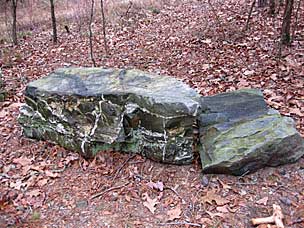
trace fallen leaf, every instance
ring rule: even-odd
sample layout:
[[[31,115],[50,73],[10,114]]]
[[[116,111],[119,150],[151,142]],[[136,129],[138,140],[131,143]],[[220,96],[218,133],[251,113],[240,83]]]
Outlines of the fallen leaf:
[[[181,212],[182,212],[180,206],[181,205],[177,205],[174,209],[169,210],[167,213],[168,217],[168,221],[173,221],[175,219],[180,218]]]
[[[150,212],[154,214],[156,209],[156,205],[158,204],[157,198],[153,199],[150,198],[148,194],[149,193],[144,193],[143,196],[144,200],[146,200],[144,203],[143,201],[143,205],[148,208]]]
[[[289,111],[289,113],[295,114],[301,117],[304,117],[304,112],[301,111],[300,108],[290,108]]]
[[[163,191],[164,187],[163,183],[160,181],[159,181],[155,183],[150,181],[150,182],[146,184],[152,189],[155,189],[161,191]]]
[[[219,217],[224,218],[227,216],[223,213],[213,213],[209,211],[206,211],[206,213],[213,219],[215,217]]]
[[[268,197],[264,197],[259,200],[255,202],[258,204],[263,205],[267,205],[268,199]]]
[[[213,41],[210,39],[206,39],[201,41],[203,42],[201,43],[209,44]]]
[[[41,193],[39,189],[35,189],[35,190],[30,191],[25,194],[31,197],[36,197],[40,195]]]
[[[19,164],[23,166],[27,166],[27,165],[31,164],[31,162],[32,160],[25,157],[19,157],[21,158],[17,158],[13,159],[13,163]]]
[[[246,76],[250,76],[254,74],[255,71],[253,70],[246,70],[243,74]]]
[[[37,186],[41,187],[47,184],[48,180],[49,179],[42,179],[37,182]]]
[[[59,175],[58,173],[54,173],[48,170],[45,170],[45,175],[52,178],[56,178],[60,176]]]
[[[223,189],[232,189],[232,187],[224,183],[223,184],[223,180],[222,182],[219,178],[218,180],[221,185],[222,185]]]
[[[213,200],[218,206],[221,206],[227,204],[229,201],[225,199],[218,194],[213,190],[209,191],[208,191],[206,195],[202,197],[201,196],[201,200],[205,203],[207,203],[212,204]]]
[[[216,209],[218,212],[225,213],[229,213],[228,205],[223,205],[225,206],[220,206],[216,207]]]
[[[22,182],[21,180],[17,180],[16,182],[11,182],[10,184],[10,188],[13,188],[17,190],[21,190],[21,188],[23,188],[27,186],[27,184]]]

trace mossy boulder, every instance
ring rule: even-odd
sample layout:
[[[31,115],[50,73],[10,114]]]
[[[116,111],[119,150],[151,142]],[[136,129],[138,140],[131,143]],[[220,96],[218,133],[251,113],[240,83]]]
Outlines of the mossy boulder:
[[[199,102],[200,96],[193,90],[181,82],[171,77],[155,75],[136,70],[103,69],[99,68],[66,68],[57,70],[46,77],[32,82],[27,86],[25,94],[26,105],[21,108],[19,121],[23,127],[24,133],[28,137],[52,141],[66,148],[80,152],[85,157],[93,157],[98,151],[109,150],[114,150],[138,153],[157,161],[176,164],[186,164],[191,162],[193,158],[192,146],[193,142],[193,125],[200,107]]]
[[[242,175],[256,170],[265,166],[276,166],[287,163],[294,162],[304,154],[304,140],[296,130],[292,119],[288,117],[283,117],[276,111],[267,107],[262,94],[259,90],[242,90],[234,92],[225,93],[209,97],[205,97],[201,99],[202,113],[199,117],[200,135],[200,154],[204,173],[225,173],[237,175]]]
[[[25,136],[38,139],[51,141],[71,150],[77,151],[85,157],[93,157],[96,153],[106,150],[113,150],[125,152],[137,153],[157,161],[175,164],[190,164],[194,156],[193,148],[199,148],[203,171],[207,173],[223,173],[239,175],[254,171],[265,166],[275,166],[296,161],[304,154],[304,140],[296,130],[292,119],[281,115],[275,110],[268,108],[260,91],[252,89],[220,94],[214,96],[202,97],[192,89],[183,83],[171,77],[157,75],[135,70],[108,69],[96,68],[63,68],[55,71],[48,76],[32,82],[26,87],[25,98],[26,104],[20,108],[19,121],[23,128],[23,132]],[[199,129],[199,142],[195,140],[193,126],[197,122]]]
[[[3,102],[5,100],[6,92],[4,88],[4,84],[2,72],[1,67],[0,70],[0,102]]]

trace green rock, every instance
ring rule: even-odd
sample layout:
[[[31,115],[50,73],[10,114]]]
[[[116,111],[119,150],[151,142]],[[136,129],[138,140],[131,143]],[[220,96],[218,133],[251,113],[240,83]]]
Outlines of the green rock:
[[[57,70],[46,77],[30,83],[26,89],[26,104],[20,110],[19,122],[23,126],[24,134],[29,137],[39,139],[52,141],[66,148],[80,152],[85,157],[91,157],[100,151],[109,150],[115,150],[127,152],[138,153],[157,161],[176,164],[186,164],[191,162],[193,158],[192,148],[193,142],[193,125],[200,107],[199,102],[200,96],[193,90],[181,82],[171,77],[161,76],[147,73],[137,70],[128,70],[93,68],[66,68]]]
[[[242,175],[266,166],[276,166],[287,163],[294,162],[304,154],[304,141],[294,127],[294,122],[291,118],[283,117],[276,111],[268,108],[263,98],[262,93],[257,90],[242,90],[234,92],[221,94],[209,97],[205,97],[201,99],[202,113],[198,119],[200,131],[200,154],[204,173],[224,173],[236,175]]]

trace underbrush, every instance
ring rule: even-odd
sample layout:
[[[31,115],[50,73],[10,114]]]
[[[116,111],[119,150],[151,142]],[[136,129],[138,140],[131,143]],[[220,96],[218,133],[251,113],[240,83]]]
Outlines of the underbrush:
[[[120,25],[128,22],[128,18],[135,15],[139,17],[144,17],[148,12],[158,14],[165,4],[172,4],[179,1],[171,0],[104,0],[104,7],[106,19],[108,24],[116,24]],[[38,30],[47,30],[51,29],[51,21],[49,1],[30,0],[26,0],[18,3],[17,14],[17,24],[18,36],[22,38],[30,36],[33,33]],[[79,32],[80,33],[87,30],[87,26],[89,19],[89,14],[91,5],[91,1],[85,0],[63,0],[59,1],[55,1],[55,10],[58,29],[64,31],[64,26],[69,26],[73,24],[75,32]],[[5,43],[10,41],[11,28],[12,24],[12,17],[10,3],[4,0],[0,9],[0,43]],[[100,11],[100,1],[95,1],[95,21],[101,20]]]

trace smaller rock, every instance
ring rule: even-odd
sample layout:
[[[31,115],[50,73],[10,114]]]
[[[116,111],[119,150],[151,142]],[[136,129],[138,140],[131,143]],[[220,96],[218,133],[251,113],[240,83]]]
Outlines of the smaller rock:
[[[76,202],[76,207],[79,208],[84,208],[88,206],[88,201],[86,200],[81,200]]]
[[[223,173],[237,175],[241,175],[249,173],[266,166],[275,166],[297,161],[304,153],[304,141],[295,128],[293,119],[286,117],[282,117],[277,111],[268,108],[262,94],[259,90],[242,90],[203,98],[201,103],[203,110],[198,120],[200,135],[200,152],[203,170],[206,173]]]
[[[205,175],[203,175],[201,183],[203,187],[207,187],[209,184],[209,180],[207,176]]]
[[[284,204],[288,206],[289,206],[293,203],[292,202],[289,198],[285,197],[280,197],[280,201]]]

